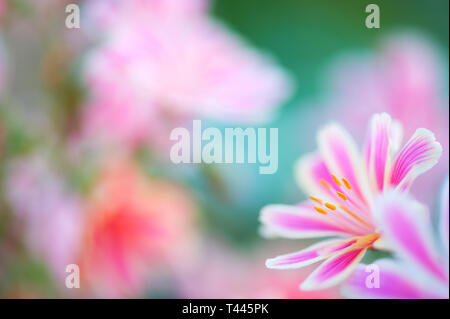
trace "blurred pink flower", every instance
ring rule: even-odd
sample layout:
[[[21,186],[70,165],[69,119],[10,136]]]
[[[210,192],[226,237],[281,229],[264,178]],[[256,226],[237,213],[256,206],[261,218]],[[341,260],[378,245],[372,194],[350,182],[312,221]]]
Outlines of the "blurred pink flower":
[[[102,42],[89,53],[86,60],[85,79],[89,94],[83,121],[83,131],[88,135],[137,145],[149,139],[154,143],[167,142],[169,131],[181,121],[195,117],[205,117],[227,121],[258,121],[266,119],[280,103],[286,99],[290,91],[290,82],[285,72],[268,57],[249,47],[246,43],[208,15],[208,0],[132,0],[94,1],[86,7],[92,34],[98,32]]]
[[[303,238],[337,236],[342,238],[326,240],[298,252],[267,260],[266,267],[279,269],[298,268],[320,261],[325,260],[303,283],[301,287],[306,290],[327,288],[340,282],[352,272],[369,248],[383,246],[384,241],[374,218],[373,203],[376,198],[391,189],[395,189],[401,192],[408,190],[415,178],[431,168],[437,163],[443,149],[435,139],[433,133],[423,128],[418,129],[400,151],[401,124],[392,121],[387,113],[373,115],[371,119],[363,156],[359,152],[351,136],[339,124],[331,124],[324,127],[318,132],[318,142],[319,152],[303,156],[297,164],[296,173],[299,184],[306,193],[313,194],[308,201],[295,206],[269,205],[261,211],[261,220],[269,232],[288,238]]]
[[[2,23],[3,18],[8,8],[7,9],[7,4],[6,0],[0,0],[0,23]]]
[[[3,120],[4,119],[0,118],[0,156],[3,156],[3,150],[5,142],[6,132],[6,131]]]
[[[262,252],[273,251],[280,246],[266,245],[259,247],[256,251],[246,252],[241,252],[210,239],[206,238],[202,247],[198,250],[198,254],[193,256],[182,265],[182,269],[178,272],[179,278],[177,297],[184,298],[231,298],[256,299],[260,298],[301,299],[328,299],[341,297],[337,290],[330,289],[321,291],[302,291],[298,289],[298,281],[306,278],[308,269],[298,272],[273,272],[263,266],[264,257]]]
[[[5,55],[2,38],[1,33],[0,34],[0,96],[4,93],[5,81],[6,74]],[[0,5],[1,7],[1,3]]]
[[[442,159],[433,172],[424,176],[421,183],[417,183],[411,191],[420,200],[430,204],[434,201],[434,194],[431,190],[437,188],[442,177],[448,170],[449,123],[448,108],[448,93],[447,89],[448,67],[444,59],[440,57],[435,47],[424,38],[412,33],[399,33],[386,38],[381,44],[378,51],[373,54],[361,55],[347,55],[334,65],[328,76],[331,80],[331,91],[327,105],[339,109],[335,114],[344,125],[354,129],[354,133],[363,133],[365,129],[365,124],[372,114],[378,112],[387,112],[403,123],[405,135],[410,136],[417,127],[424,127],[431,128],[442,145],[444,150]]]
[[[400,298],[404,299],[435,298],[449,299],[449,186],[447,178],[441,197],[439,228],[436,233],[433,229],[430,215],[427,208],[406,195],[389,194],[378,201],[375,206],[376,214],[380,220],[381,230],[386,239],[392,246],[398,258],[377,260],[374,264],[379,267],[379,278],[378,287],[369,287],[366,283],[368,274],[365,270],[367,265],[360,265],[350,279],[344,290],[347,296],[362,298]],[[439,246],[435,242],[435,233],[439,234]]]
[[[119,160],[106,165],[94,187],[87,205],[87,214],[84,226],[84,237],[81,252],[81,268],[82,284],[86,284],[94,294],[103,297],[135,296],[144,292],[156,275],[171,269],[173,263],[178,263],[193,247],[194,206],[188,194],[181,188],[171,183],[157,180],[147,180],[131,162]]]
[[[52,273],[59,282],[58,285],[64,287],[64,279],[66,275],[66,265],[78,262],[78,247],[81,229],[82,205],[79,198],[70,192],[62,179],[48,165],[45,157],[36,156],[14,162],[11,167],[6,186],[6,197],[13,211],[23,226],[24,238],[29,249],[50,267]]]

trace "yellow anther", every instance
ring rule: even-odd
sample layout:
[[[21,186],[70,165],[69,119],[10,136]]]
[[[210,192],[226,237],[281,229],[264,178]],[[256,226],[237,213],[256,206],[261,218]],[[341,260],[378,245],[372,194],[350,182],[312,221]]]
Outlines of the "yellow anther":
[[[315,197],[311,196],[310,196],[309,198],[319,204],[321,205],[324,203],[319,199]]]
[[[371,234],[359,237],[354,245],[356,245],[362,248],[366,247],[372,244],[377,240],[378,240],[380,236],[378,234],[374,233],[372,234]]]
[[[326,216],[327,212],[323,209],[319,207],[315,206],[314,205],[314,209],[318,212],[322,214],[325,214]]]
[[[346,200],[347,200],[347,197],[342,193],[341,192],[337,192],[337,194],[341,199]]]
[[[325,188],[330,189],[331,187],[331,185],[324,180],[322,179],[321,178],[320,182]]]
[[[339,208],[345,212],[358,221],[363,224],[370,227],[370,225],[363,220],[347,209],[341,205],[339,205]]]
[[[342,185],[338,178],[333,174],[331,174],[331,175],[333,179],[336,184],[336,185],[341,186]]]
[[[331,210],[336,210],[336,206],[334,205],[329,203],[325,203],[325,206]]]
[[[347,188],[348,189],[350,190],[351,188],[351,186],[349,182],[344,178],[342,178],[342,180],[344,184]]]

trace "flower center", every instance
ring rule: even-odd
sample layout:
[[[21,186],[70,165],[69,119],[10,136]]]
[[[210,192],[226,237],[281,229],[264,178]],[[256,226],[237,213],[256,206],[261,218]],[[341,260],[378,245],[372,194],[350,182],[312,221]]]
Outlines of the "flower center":
[[[326,202],[316,197],[312,196],[308,197],[312,200],[319,205],[313,207],[318,213],[326,215],[337,211],[341,211],[345,213],[352,218],[365,226],[369,227],[372,226],[359,216],[353,211],[361,212],[361,204],[356,201],[352,195],[352,187],[348,180],[344,178],[339,179],[333,174],[331,174],[332,180],[334,181],[334,185],[329,185],[331,184],[321,178],[320,182],[327,192],[339,202],[338,204]]]
[[[379,239],[379,234],[374,233],[365,236],[359,237],[354,245],[362,248],[365,247],[372,245],[375,241]]]

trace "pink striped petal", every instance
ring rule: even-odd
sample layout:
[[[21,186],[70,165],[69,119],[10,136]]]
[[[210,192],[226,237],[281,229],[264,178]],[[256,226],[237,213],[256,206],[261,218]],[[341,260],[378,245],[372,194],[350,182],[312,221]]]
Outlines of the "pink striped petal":
[[[296,181],[305,194],[316,196],[324,200],[332,200],[336,197],[336,193],[339,189],[336,188],[329,170],[320,155],[316,153],[311,153],[301,157],[297,162],[295,168]],[[332,187],[330,189],[326,188],[321,182],[322,180]]]
[[[391,148],[391,117],[386,113],[372,115],[369,131],[366,143],[365,158],[368,171],[369,180],[374,189],[382,191],[384,188],[386,176],[388,171],[387,168],[389,164]]]
[[[429,214],[426,208],[415,201],[407,194],[396,191],[392,191],[387,193],[379,198],[374,205],[374,212],[384,238],[395,252],[406,260],[421,267],[436,278],[446,281],[447,277],[446,273],[442,266],[433,241],[432,227]]]
[[[430,131],[420,127],[402,149],[397,156],[392,167],[390,182],[399,189],[404,190],[408,189],[416,177],[433,167],[438,161],[442,153],[442,147],[436,140],[434,134]]]
[[[446,248],[448,256],[449,246],[449,178],[447,177],[445,181],[441,192],[440,213],[439,228],[440,226],[440,234],[443,245]]]
[[[410,271],[407,265],[399,262],[388,259],[383,259],[375,262],[374,264],[368,265],[359,264],[343,288],[343,295],[350,298],[372,298],[395,299],[447,298],[443,289],[432,289],[426,287],[428,283],[425,279],[421,285],[419,282],[422,278],[415,273]]]
[[[262,209],[260,216],[260,220],[268,229],[272,234],[276,234],[283,237],[290,238],[307,238],[342,235],[347,235],[352,234],[347,229],[337,225],[327,215],[323,215],[317,212],[310,206],[269,205]]]
[[[350,275],[356,267],[366,252],[367,248],[357,249],[347,250],[330,258],[323,263],[312,273],[308,276],[306,280],[302,283],[301,288],[303,290],[325,289],[340,283]]]
[[[390,127],[390,148],[391,154],[395,154],[400,150],[401,144],[403,137],[403,126],[400,121],[392,120]]]
[[[307,248],[297,252],[284,255],[281,255],[266,261],[266,267],[277,269],[281,269],[300,268],[322,260],[340,251],[349,247],[353,244],[357,242],[357,239],[338,240],[334,239],[320,242]]]
[[[330,124],[320,130],[318,134],[318,142],[320,154],[325,162],[328,169],[331,172],[339,178],[346,178],[352,186],[352,190],[363,203],[367,203],[370,193],[367,177],[363,168],[360,155],[352,138],[342,127],[336,124]]]

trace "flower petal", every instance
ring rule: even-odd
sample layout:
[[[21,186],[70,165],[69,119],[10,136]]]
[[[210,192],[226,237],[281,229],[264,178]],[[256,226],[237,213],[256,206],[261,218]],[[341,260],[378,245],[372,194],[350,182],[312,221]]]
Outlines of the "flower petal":
[[[335,198],[336,193],[339,189],[336,188],[331,175],[325,163],[319,154],[315,153],[311,153],[301,157],[297,162],[295,166],[295,175],[297,183],[305,194],[316,196],[325,200],[331,200]],[[331,188],[324,187],[321,181],[325,181]]]
[[[392,134],[392,130],[391,125],[392,121],[390,116],[386,113],[382,113],[373,115],[370,122],[369,132],[366,143],[365,158],[368,171],[369,180],[373,189],[381,191],[384,189],[385,184],[385,180],[387,176],[390,159],[391,148],[393,143],[391,138]]]
[[[403,126],[401,122],[394,120],[392,120],[390,130],[390,139],[391,137],[390,143],[390,147],[392,154],[395,154],[400,150],[401,144],[403,137]]]
[[[347,229],[334,223],[332,219],[313,210],[312,207],[306,206],[273,205],[269,205],[262,209],[260,216],[260,221],[269,229],[272,234],[277,234],[283,237],[290,238],[308,238],[352,234]]]
[[[437,293],[441,289],[431,289],[425,279],[420,285],[420,279],[417,274],[413,272],[404,264],[398,261],[394,261],[390,259],[381,259],[370,265],[359,264],[345,285],[342,290],[343,295],[350,298],[362,298],[403,299],[440,298],[445,298],[445,293],[442,289],[442,294]],[[427,285],[422,284],[426,281]]]
[[[441,262],[434,246],[431,222],[426,208],[414,200],[406,194],[396,191],[392,191],[382,196],[375,202],[374,211],[376,217],[383,237],[388,241],[394,252],[414,264],[419,266],[436,278],[446,281],[447,276],[441,265]]]
[[[444,183],[441,194],[440,211],[440,221],[439,219],[440,234],[443,245],[446,248],[448,256],[449,248],[449,178],[448,175]]]
[[[349,247],[353,244],[357,242],[357,239],[351,238],[353,239],[339,240],[335,240],[337,239],[323,241],[297,252],[279,256],[266,260],[266,267],[277,269],[281,269],[300,268],[322,260],[340,251]]]
[[[327,166],[328,170],[340,178],[344,178],[348,180],[352,187],[352,190],[363,203],[366,203],[370,195],[370,189],[368,189],[368,184],[367,177],[363,169],[360,155],[352,138],[342,127],[337,124],[330,124],[320,130],[318,134],[318,143],[320,153]]]
[[[301,288],[303,290],[311,290],[328,288],[339,283],[352,273],[355,268],[366,252],[367,248],[357,249],[347,250],[330,258],[323,263],[312,273],[308,276],[306,280],[302,283]]]
[[[402,149],[397,156],[392,167],[390,182],[399,189],[404,190],[408,189],[416,177],[433,167],[436,164],[442,153],[442,147],[436,140],[434,134],[430,131],[420,127]]]

